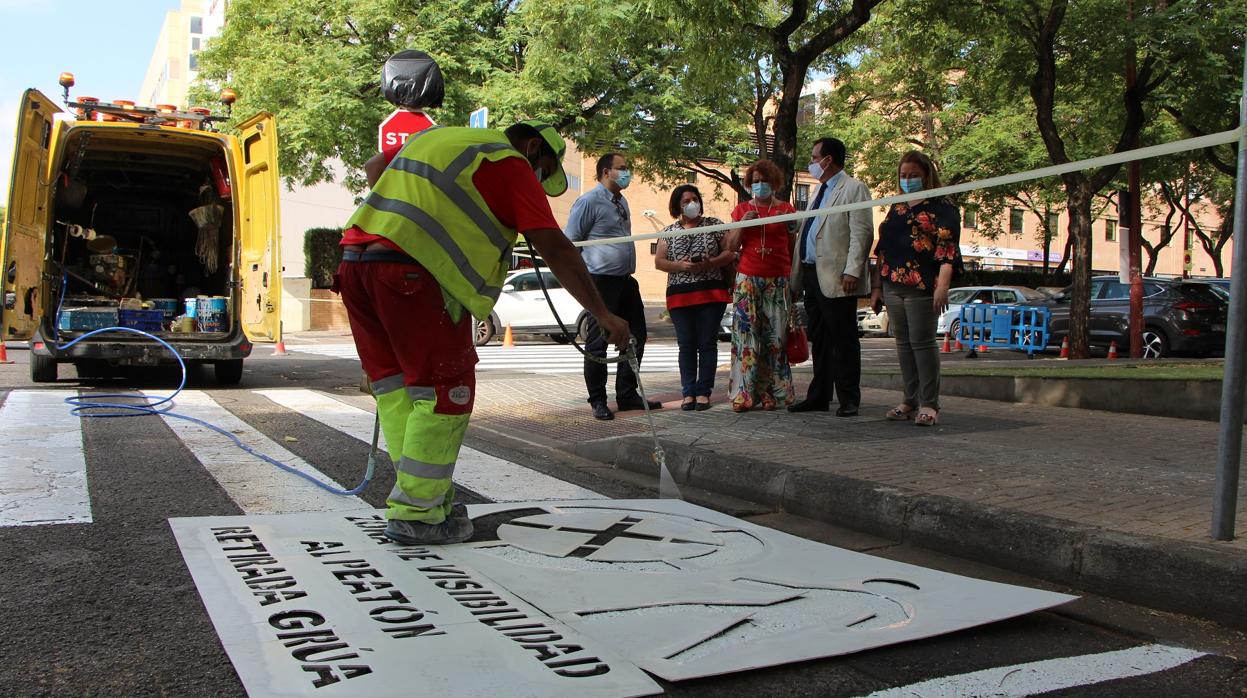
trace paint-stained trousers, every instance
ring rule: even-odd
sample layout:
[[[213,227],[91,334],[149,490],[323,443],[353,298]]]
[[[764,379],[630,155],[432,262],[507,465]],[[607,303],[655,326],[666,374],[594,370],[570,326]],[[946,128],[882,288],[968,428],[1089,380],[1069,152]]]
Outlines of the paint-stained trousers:
[[[387,499],[387,518],[439,524],[449,515],[454,494],[452,475],[474,402],[476,354],[471,335],[472,318],[460,304],[446,296],[434,278],[420,265],[395,253],[364,254],[361,261],[343,261],[336,280],[345,305],[363,369],[371,381],[387,449],[396,469],[396,484]]]

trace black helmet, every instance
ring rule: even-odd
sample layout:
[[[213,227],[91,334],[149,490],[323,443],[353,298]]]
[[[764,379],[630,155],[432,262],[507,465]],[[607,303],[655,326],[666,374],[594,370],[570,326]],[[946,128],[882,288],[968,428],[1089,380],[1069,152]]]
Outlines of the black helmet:
[[[381,91],[386,100],[396,106],[413,109],[436,108],[442,106],[444,95],[444,82],[439,66],[428,54],[418,50],[409,49],[393,54],[384,64],[381,76]]]

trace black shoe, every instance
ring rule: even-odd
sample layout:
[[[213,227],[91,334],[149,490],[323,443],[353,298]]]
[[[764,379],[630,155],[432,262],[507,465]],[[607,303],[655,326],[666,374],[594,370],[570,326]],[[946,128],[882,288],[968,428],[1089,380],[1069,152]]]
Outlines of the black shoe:
[[[704,411],[710,408],[710,402],[697,402],[695,407],[696,411]]]
[[[837,417],[853,417],[858,415],[859,409],[857,405],[842,405],[837,409],[835,413]]]
[[[683,411],[692,411],[696,409],[697,405],[693,400],[688,402],[682,402],[680,409]]]
[[[819,403],[813,402],[807,399],[788,406],[787,410],[792,413],[796,413],[822,411],[829,411],[829,405],[826,403]]]
[[[594,418],[599,420],[606,421],[614,419],[614,415],[607,405],[603,401],[598,403],[591,403]]]
[[[618,401],[617,407],[617,411],[629,411],[645,409],[645,406],[639,398],[632,400],[628,400]],[[649,400],[647,402],[649,410],[654,410],[661,409],[663,405],[660,401]]]

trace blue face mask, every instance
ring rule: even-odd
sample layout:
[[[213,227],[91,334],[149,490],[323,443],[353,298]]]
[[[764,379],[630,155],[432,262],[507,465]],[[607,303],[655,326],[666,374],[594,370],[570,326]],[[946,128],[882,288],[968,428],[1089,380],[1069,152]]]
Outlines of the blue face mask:
[[[627,188],[631,179],[631,170],[619,170],[615,178],[616,185],[621,189]]]
[[[756,182],[751,185],[751,190],[754,197],[760,199],[769,197],[774,192],[770,184],[765,182]]]
[[[917,176],[913,178],[900,178],[900,187],[903,193],[913,193],[921,191],[924,189],[923,180]]]

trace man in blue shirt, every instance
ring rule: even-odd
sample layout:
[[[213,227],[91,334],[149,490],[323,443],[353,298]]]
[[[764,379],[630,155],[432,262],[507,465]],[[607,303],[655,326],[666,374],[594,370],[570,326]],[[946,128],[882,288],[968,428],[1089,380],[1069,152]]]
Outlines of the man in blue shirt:
[[[572,206],[564,233],[572,242],[622,237],[631,235],[629,205],[621,193],[630,183],[631,173],[626,157],[616,153],[608,153],[598,160],[596,167],[597,186],[579,197]],[[635,339],[638,365],[641,359],[647,335],[645,312],[637,282],[633,276],[636,270],[636,251],[632,240],[617,244],[599,245],[581,248],[582,258],[608,310],[626,320]],[[610,420],[615,417],[607,405],[606,384],[608,373],[606,365],[586,358],[583,366],[589,403],[597,420]],[[637,378],[629,363],[618,363],[615,390],[618,411],[642,409],[644,405],[637,389]],[[588,320],[585,350],[591,355],[605,359],[607,342],[591,315]],[[651,400],[650,409],[661,408],[661,403]]]

